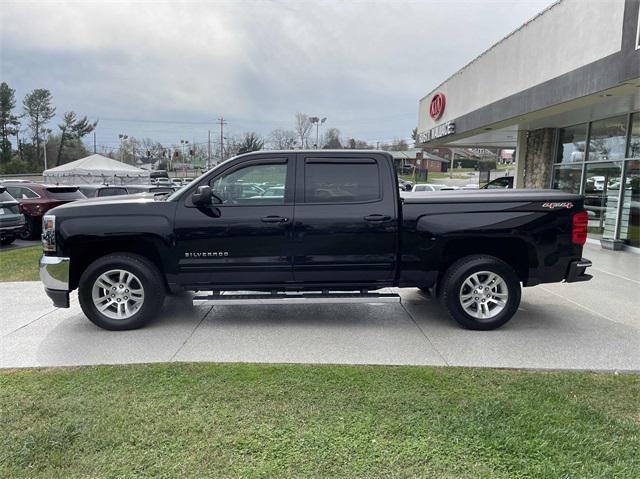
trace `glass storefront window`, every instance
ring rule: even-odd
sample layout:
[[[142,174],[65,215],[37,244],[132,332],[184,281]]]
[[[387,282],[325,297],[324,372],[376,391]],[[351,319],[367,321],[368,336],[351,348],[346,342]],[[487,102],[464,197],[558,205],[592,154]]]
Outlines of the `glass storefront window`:
[[[640,158],[640,112],[632,113],[631,120],[631,129],[627,157],[632,158]]]
[[[604,163],[586,164],[584,193],[585,199],[585,208],[589,216],[588,227],[588,233],[593,237],[615,238],[615,232],[619,193],[622,169],[622,162],[608,162]]]
[[[560,163],[579,162],[584,160],[586,145],[586,140],[587,124],[581,124],[568,127],[560,130],[560,138],[556,162]]]
[[[570,165],[559,165],[555,167],[553,179],[553,188],[556,189],[571,193],[579,193],[580,191],[582,168],[582,164],[572,164]]]
[[[589,148],[588,161],[613,160],[623,159],[625,157],[626,141],[627,115],[615,117],[592,122],[589,138]]]
[[[620,239],[625,240],[630,245],[636,247],[640,247],[640,160],[627,161],[623,195],[623,202],[620,220]]]

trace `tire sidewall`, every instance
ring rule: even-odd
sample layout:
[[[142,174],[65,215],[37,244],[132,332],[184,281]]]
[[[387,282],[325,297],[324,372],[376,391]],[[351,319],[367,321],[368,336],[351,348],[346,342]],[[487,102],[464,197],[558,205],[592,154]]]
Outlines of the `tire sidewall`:
[[[158,278],[159,273],[156,268],[140,258],[130,256],[110,255],[97,260],[88,267],[80,278],[78,293],[79,300],[83,311],[92,322],[102,328],[110,330],[125,330],[134,329],[144,326],[158,311],[162,305],[162,301],[164,297],[164,287]],[[139,279],[144,290],[144,302],[138,311],[130,318],[118,320],[107,317],[97,310],[92,299],[92,292],[95,281],[101,274],[114,269],[120,269],[131,272]]]
[[[521,298],[521,290],[520,281],[514,270],[507,264],[498,258],[488,257],[477,257],[460,262],[454,265],[451,272],[442,288],[442,299],[452,316],[465,328],[479,330],[489,330],[494,329],[506,323],[517,312]],[[487,320],[480,320],[468,314],[461,305],[459,295],[463,282],[472,274],[481,271],[488,271],[498,274],[505,281],[508,291],[508,298],[506,307],[495,317]]]

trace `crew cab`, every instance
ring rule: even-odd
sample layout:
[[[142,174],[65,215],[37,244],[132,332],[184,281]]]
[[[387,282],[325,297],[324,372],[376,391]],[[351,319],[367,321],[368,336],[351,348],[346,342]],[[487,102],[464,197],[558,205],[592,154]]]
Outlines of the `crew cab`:
[[[378,291],[387,287],[420,288],[439,297],[450,315],[467,329],[491,330],[506,323],[518,309],[522,286],[529,287],[542,283],[586,281],[592,277],[584,272],[592,264],[581,256],[587,230],[587,217],[581,196],[552,190],[507,190],[443,191],[401,198],[391,155],[382,151],[316,150],[312,151],[258,151],[229,159],[166,198],[120,197],[87,200],[59,206],[43,217],[41,276],[45,290],[56,306],[69,307],[69,293],[77,288],[81,309],[92,322],[105,329],[120,330],[142,327],[158,313],[166,294],[185,290],[197,292],[193,301],[229,304],[306,302],[399,302],[399,295]],[[237,184],[283,185],[275,194],[260,195]]]

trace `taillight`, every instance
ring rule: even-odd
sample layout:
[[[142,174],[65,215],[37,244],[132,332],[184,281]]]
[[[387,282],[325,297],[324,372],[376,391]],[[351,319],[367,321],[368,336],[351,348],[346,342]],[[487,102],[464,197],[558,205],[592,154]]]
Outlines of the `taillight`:
[[[587,236],[588,216],[587,211],[581,211],[573,215],[572,222],[572,241],[574,244],[583,245],[586,243]]]
[[[55,215],[44,215],[42,221],[42,233],[41,237],[43,249],[43,251],[52,252],[56,252],[56,234]]]

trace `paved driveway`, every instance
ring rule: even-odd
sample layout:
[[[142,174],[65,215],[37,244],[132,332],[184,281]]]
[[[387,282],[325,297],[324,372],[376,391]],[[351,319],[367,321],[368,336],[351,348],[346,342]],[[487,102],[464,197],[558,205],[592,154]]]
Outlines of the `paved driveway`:
[[[640,371],[640,256],[627,253],[614,253],[588,246],[584,255],[595,261],[594,279],[588,283],[547,285],[524,289],[520,312],[500,330],[488,332],[467,331],[459,328],[434,301],[415,289],[402,290],[402,304],[255,306],[192,306],[188,293],[168,298],[161,317],[144,329],[126,332],[103,331],[84,318],[73,293],[71,309],[54,309],[37,282],[0,284],[0,367],[17,367],[187,361],[444,365],[493,367],[613,370]]]

